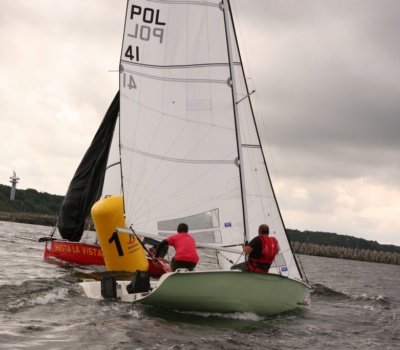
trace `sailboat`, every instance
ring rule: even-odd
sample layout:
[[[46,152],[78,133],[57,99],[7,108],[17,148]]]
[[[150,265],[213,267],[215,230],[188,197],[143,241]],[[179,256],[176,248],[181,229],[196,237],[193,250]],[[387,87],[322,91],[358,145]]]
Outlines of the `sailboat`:
[[[96,235],[86,242],[82,239],[86,225],[86,221],[92,206],[102,195],[107,194],[107,188],[112,182],[109,173],[119,164],[115,159],[115,146],[112,141],[116,123],[119,115],[119,92],[117,92],[106,113],[89,147],[74,174],[59,212],[57,223],[49,236],[41,237],[38,242],[45,242],[44,251],[44,261],[51,263],[65,266],[72,265],[106,265]],[[111,191],[119,191],[118,186]],[[59,232],[60,238],[56,237]]]
[[[310,304],[310,289],[300,263],[292,251],[269,175],[253,109],[240,54],[229,0],[128,0],[120,64],[120,94],[119,143],[125,224],[114,229],[121,235],[136,233],[142,236],[160,240],[173,233],[180,222],[186,223],[199,248],[211,249],[216,252],[218,267],[211,270],[203,269],[200,262],[194,272],[182,269],[164,274],[156,281],[150,281],[150,286],[145,291],[129,287],[128,282],[115,279],[101,281],[85,281],[80,283],[88,297],[109,298],[179,310],[211,312],[250,312],[265,316],[274,315],[297,308],[308,308]],[[257,235],[258,225],[266,223],[270,228],[270,235],[278,239],[280,251],[268,273],[256,273],[231,270],[232,265],[245,261],[241,246]]]
[[[70,183],[59,213],[57,223],[49,236],[41,237],[38,242],[45,242],[43,258],[46,262],[62,266],[106,266],[102,250],[95,232],[86,231],[88,236],[83,239],[87,221],[92,207],[101,197],[118,194],[121,192],[120,169],[120,164],[118,146],[118,131],[115,127],[119,116],[119,92],[117,92],[110,105],[90,145],[82,159]],[[152,277],[157,278],[169,270],[169,266],[163,263],[155,265],[152,257],[148,255],[147,260]],[[132,271],[132,267],[113,263],[112,267],[127,272]],[[59,238],[53,237],[57,231],[61,237]]]

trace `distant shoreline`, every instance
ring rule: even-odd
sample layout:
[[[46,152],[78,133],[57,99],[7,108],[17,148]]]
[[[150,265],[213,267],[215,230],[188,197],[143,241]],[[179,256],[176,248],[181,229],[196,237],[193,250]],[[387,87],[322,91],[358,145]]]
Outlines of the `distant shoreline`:
[[[17,213],[9,212],[0,212],[0,221],[4,221],[30,224],[46,226],[55,226],[57,222],[57,216],[53,215],[41,214]]]
[[[297,254],[326,257],[329,258],[336,258],[348,260],[353,260],[366,261],[370,262],[400,265],[400,254],[380,251],[380,252],[372,250],[346,248],[342,247],[307,243],[294,242],[290,243]],[[24,213],[0,212],[0,221],[4,221],[54,227],[57,222],[57,216],[55,215]],[[93,222],[89,219],[89,230],[94,230]]]

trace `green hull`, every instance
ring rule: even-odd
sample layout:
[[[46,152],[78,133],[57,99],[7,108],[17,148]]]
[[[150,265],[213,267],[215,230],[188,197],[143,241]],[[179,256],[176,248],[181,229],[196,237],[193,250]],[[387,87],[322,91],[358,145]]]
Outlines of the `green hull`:
[[[141,303],[165,307],[180,310],[227,313],[232,312],[250,312],[265,316],[272,316],[299,307],[308,307],[310,288],[306,284],[277,275],[230,271],[214,271],[212,272],[185,272],[170,274],[155,290],[140,301]]]
[[[159,282],[152,283],[153,291],[146,293],[128,294],[126,289],[127,281],[118,281],[117,292],[119,301],[133,302],[184,311],[193,311],[217,313],[250,312],[262,316],[272,316],[298,308],[308,308],[310,304],[310,288],[307,284],[278,275],[233,271],[198,271],[194,272],[182,271],[183,272],[168,273],[162,276]],[[82,285],[87,295],[96,298],[101,298],[100,282],[83,282]]]

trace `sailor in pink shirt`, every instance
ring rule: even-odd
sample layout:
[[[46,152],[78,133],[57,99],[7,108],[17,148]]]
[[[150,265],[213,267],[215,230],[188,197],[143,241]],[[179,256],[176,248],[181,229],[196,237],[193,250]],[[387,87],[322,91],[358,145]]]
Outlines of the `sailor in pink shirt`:
[[[198,263],[199,259],[196,248],[196,244],[194,238],[188,234],[188,225],[184,223],[178,224],[177,234],[171,236],[161,241],[157,248],[155,255],[155,259],[159,257],[161,252],[165,246],[173,246],[175,249],[175,255],[171,261],[170,270],[174,271],[179,268],[185,268],[192,271]]]

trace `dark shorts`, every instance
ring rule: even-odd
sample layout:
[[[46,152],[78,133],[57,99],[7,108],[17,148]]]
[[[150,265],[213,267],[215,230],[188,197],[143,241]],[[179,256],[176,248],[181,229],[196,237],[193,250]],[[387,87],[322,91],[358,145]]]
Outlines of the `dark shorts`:
[[[249,266],[247,262],[243,262],[236,265],[231,266],[231,270],[235,270],[237,269],[242,271],[259,272],[268,272],[270,267],[270,264],[258,264],[257,266],[253,265],[252,264],[252,268],[249,268]]]
[[[232,270],[238,270],[245,271],[249,271],[247,262],[243,262],[232,266],[231,269]]]
[[[267,271],[270,269],[271,264],[258,264],[257,267],[259,269]]]
[[[185,261],[179,261],[174,259],[176,258],[172,258],[171,261],[171,267],[173,271],[174,271],[179,268],[184,268],[190,271],[193,271],[197,264],[197,263]]]
[[[271,265],[272,264],[266,263],[254,263],[250,258],[249,260],[249,264],[251,267],[249,266],[249,270],[256,272],[268,272]]]

